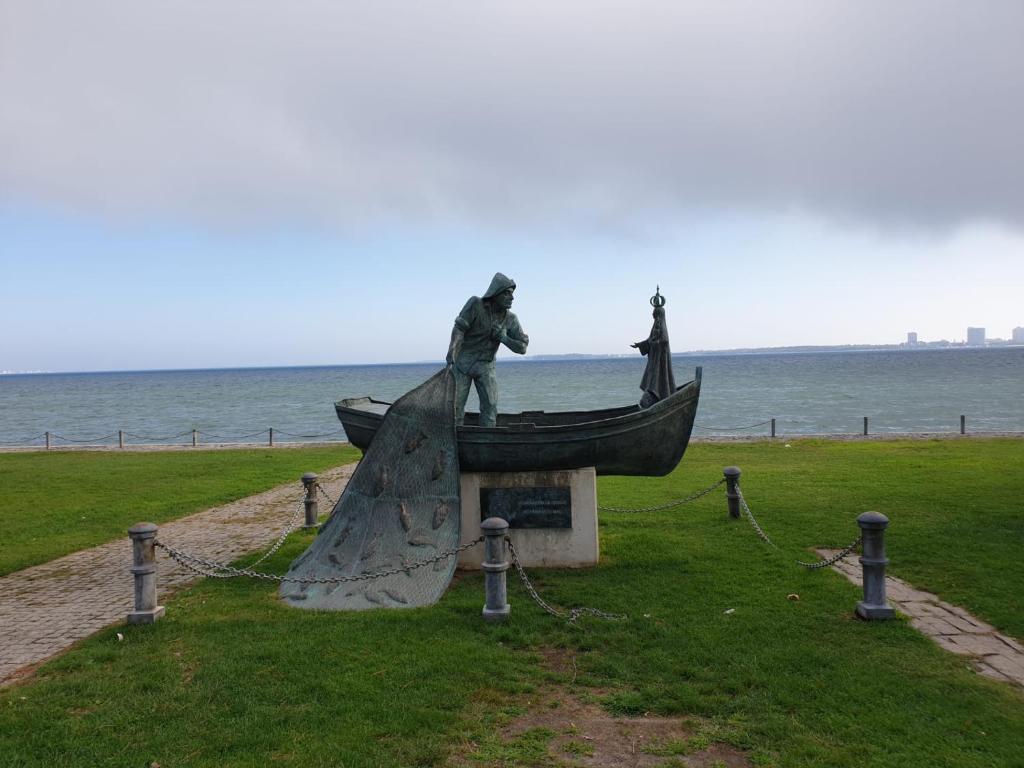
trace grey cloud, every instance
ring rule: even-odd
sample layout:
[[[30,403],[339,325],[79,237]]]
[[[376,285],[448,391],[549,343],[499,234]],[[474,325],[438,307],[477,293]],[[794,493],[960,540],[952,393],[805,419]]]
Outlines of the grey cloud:
[[[978,218],[1024,227],[1024,152],[1024,3],[1012,2],[536,2],[104,2],[60,3],[6,0],[0,8],[0,199],[63,205],[115,216],[142,213],[190,217],[225,224],[280,217],[347,226],[389,219],[477,221],[508,227],[573,220],[618,226],[704,207],[772,210],[796,207],[869,223],[945,228]]]

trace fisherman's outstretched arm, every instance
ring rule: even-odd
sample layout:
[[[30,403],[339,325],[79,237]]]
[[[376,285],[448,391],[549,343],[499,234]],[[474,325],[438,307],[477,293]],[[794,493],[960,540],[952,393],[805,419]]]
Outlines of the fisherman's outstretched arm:
[[[504,345],[517,354],[525,354],[529,343],[529,338],[519,324],[518,319],[513,319],[508,325],[506,332],[501,341]]]

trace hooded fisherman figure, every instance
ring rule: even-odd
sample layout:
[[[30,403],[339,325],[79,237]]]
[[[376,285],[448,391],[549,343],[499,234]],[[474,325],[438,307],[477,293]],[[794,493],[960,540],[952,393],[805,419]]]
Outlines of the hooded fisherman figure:
[[[473,296],[467,302],[455,321],[446,361],[453,369],[456,388],[455,399],[457,424],[462,425],[471,382],[475,384],[480,403],[480,426],[491,427],[496,426],[497,404],[497,383],[495,371],[495,354],[501,343],[517,354],[525,354],[529,340],[527,334],[523,331],[515,314],[509,311],[516,286],[515,282],[501,273],[496,273],[484,295],[480,297]]]

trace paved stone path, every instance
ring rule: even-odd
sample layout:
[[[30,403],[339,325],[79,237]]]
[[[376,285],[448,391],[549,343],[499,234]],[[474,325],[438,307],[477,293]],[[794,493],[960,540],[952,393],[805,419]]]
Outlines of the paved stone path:
[[[0,686],[27,675],[42,661],[69,648],[75,642],[110,624],[122,622],[133,607],[133,579],[129,571],[131,564],[131,544],[126,534],[124,538],[0,577]],[[287,526],[304,494],[299,480],[268,491],[161,525],[157,538],[189,552],[219,561],[230,561],[268,547]],[[168,593],[199,578],[168,558],[164,551],[157,549],[158,595],[162,605]],[[338,499],[356,464],[350,464],[320,473],[320,484],[332,499]],[[320,512],[328,511],[329,503],[321,495]]]
[[[967,657],[974,669],[981,674],[994,679],[1024,687],[1024,646],[1013,639],[998,632],[991,626],[958,607],[943,601],[936,595],[914,588],[898,578],[886,576],[886,591],[889,602],[898,610],[910,618],[912,626],[931,638],[941,647],[953,653]],[[832,566],[858,586],[862,586],[862,568],[856,558],[850,557]],[[834,555],[836,551],[818,550],[823,559]]]

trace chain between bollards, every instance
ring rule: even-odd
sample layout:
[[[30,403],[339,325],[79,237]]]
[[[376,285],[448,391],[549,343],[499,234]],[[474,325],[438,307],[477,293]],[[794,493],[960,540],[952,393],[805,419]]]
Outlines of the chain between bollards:
[[[627,513],[639,513],[656,512],[668,510],[696,500],[708,494],[726,482],[725,478],[719,480],[705,488],[695,492],[686,497],[663,504],[654,506],[635,508],[628,508],[601,506],[596,507],[598,510],[604,512]]]

